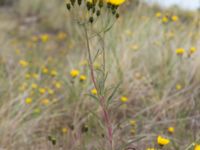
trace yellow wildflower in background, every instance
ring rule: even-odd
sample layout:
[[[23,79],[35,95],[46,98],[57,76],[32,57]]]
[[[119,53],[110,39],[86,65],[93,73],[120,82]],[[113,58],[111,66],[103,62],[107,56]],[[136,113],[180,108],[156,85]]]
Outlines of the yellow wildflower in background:
[[[130,120],[129,122],[131,126],[135,126],[136,125],[136,121],[134,120]]]
[[[123,102],[127,102],[128,100],[129,99],[125,96],[121,96],[120,100]]]
[[[26,73],[25,77],[26,79],[30,79],[31,75],[28,73]]]
[[[176,90],[181,90],[182,89],[182,85],[180,84],[176,84]]]
[[[189,51],[190,54],[192,54],[196,52],[197,51],[196,47],[191,47]]]
[[[37,73],[33,73],[32,76],[34,79],[39,79],[39,75]]]
[[[27,67],[29,63],[28,62],[24,60],[20,60],[19,63],[22,67]]]
[[[33,82],[31,86],[33,89],[37,89],[38,85],[34,83]]]
[[[109,3],[113,5],[117,5],[117,6],[122,4],[126,1],[124,0],[107,0],[107,3]]]
[[[165,23],[167,23],[169,21],[168,16],[167,18],[166,16],[162,18],[162,22]]]
[[[62,133],[66,134],[68,132],[68,128],[64,127],[62,129]]]
[[[65,39],[66,37],[66,33],[64,32],[59,32],[57,35],[57,39],[61,41]]]
[[[174,127],[169,127],[168,130],[169,133],[172,134],[173,134],[175,130]]]
[[[170,143],[170,140],[161,136],[159,136],[158,135],[157,140],[158,145],[163,146],[164,146]]]
[[[46,89],[44,88],[39,88],[40,95],[41,94],[45,94],[46,93]]]
[[[44,105],[48,105],[50,103],[49,99],[44,99],[40,102]]]
[[[60,89],[62,86],[60,82],[55,82],[54,84],[55,88]]]
[[[174,21],[175,22],[179,20],[179,17],[175,15],[174,14],[171,18],[173,22]]]
[[[48,93],[51,95],[55,93],[54,92],[52,89],[48,89]]]
[[[81,75],[80,77],[80,81],[84,81],[88,78],[84,75]]]
[[[155,148],[148,148],[145,150],[155,150]]]
[[[42,69],[42,73],[47,74],[49,72],[48,68],[44,67]]]
[[[158,12],[154,15],[159,18],[160,17],[163,15],[159,12]]]
[[[177,48],[179,49],[176,49],[176,54],[179,55],[183,55],[185,53],[185,49],[181,48]]]
[[[72,71],[71,69],[70,75],[74,78],[78,76],[79,75],[79,71],[75,69],[73,69]]]
[[[27,104],[31,104],[32,102],[32,98],[29,97],[25,99],[25,103]]]
[[[40,37],[41,41],[44,43],[46,43],[49,39],[49,35],[47,34],[42,34]]]
[[[92,89],[91,92],[93,95],[97,95],[97,90],[96,89]]]
[[[200,150],[200,145],[198,144],[196,144],[194,148],[194,150]]]
[[[53,76],[54,77],[58,75],[58,72],[55,70],[51,70],[51,74],[50,72],[51,76]]]

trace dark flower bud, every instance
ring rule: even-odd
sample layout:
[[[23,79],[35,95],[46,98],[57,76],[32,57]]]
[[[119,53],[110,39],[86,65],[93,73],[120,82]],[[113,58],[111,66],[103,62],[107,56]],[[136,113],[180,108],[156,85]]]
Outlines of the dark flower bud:
[[[98,6],[99,4],[99,8],[102,8],[103,6],[103,2],[104,1],[100,0]]]
[[[116,16],[117,20],[119,18],[119,14],[117,12]]]
[[[83,0],[78,0],[78,5],[81,5],[82,1]]]
[[[72,6],[74,6],[76,0],[70,0]]]
[[[92,16],[89,18],[89,22],[92,23],[94,22],[94,20]]]
[[[100,16],[101,13],[100,10],[97,10],[96,15],[99,16]]]
[[[69,11],[71,8],[71,7],[70,3],[67,3],[66,6]]]
[[[95,7],[93,7],[92,11],[94,14],[96,10]]]
[[[92,8],[92,4],[89,2],[86,3],[86,4],[88,11]]]

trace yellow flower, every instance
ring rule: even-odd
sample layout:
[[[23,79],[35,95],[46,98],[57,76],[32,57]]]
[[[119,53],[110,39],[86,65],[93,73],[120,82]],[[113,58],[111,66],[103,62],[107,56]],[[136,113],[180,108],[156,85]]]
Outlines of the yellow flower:
[[[32,36],[31,39],[33,42],[37,42],[38,41],[38,37],[36,36]]]
[[[47,34],[42,34],[40,37],[41,41],[44,43],[46,43],[49,39],[49,35]]]
[[[51,95],[55,93],[54,92],[52,89],[48,89],[48,93]]]
[[[155,150],[155,148],[148,148],[145,150]]]
[[[92,89],[91,92],[93,95],[97,95],[97,90],[96,89]]]
[[[109,3],[113,5],[118,5],[116,6],[120,5],[126,1],[124,0],[107,0],[107,3]]]
[[[25,76],[26,79],[30,79],[31,76],[28,72]]]
[[[71,69],[70,75],[74,78],[78,76],[79,75],[79,71],[75,69],[73,69],[72,71]]]
[[[165,23],[167,23],[169,21],[168,16],[167,18],[166,16],[162,18],[162,22]]]
[[[55,82],[54,85],[57,89],[60,89],[62,85],[61,84],[60,82]]]
[[[192,54],[195,53],[197,51],[196,47],[191,47],[189,51],[191,55]]]
[[[160,17],[163,15],[159,12],[158,12],[154,15],[159,18]]]
[[[128,100],[129,99],[125,96],[123,96],[119,99],[123,102],[127,102]]]
[[[179,17],[175,15],[174,14],[171,18],[173,22],[174,21],[175,22],[179,20]]]
[[[56,70],[52,70],[51,72],[51,76],[55,77],[56,75],[57,77],[57,73],[58,74]]]
[[[44,105],[48,105],[50,103],[49,99],[44,99],[40,102]]]
[[[88,78],[84,75],[81,75],[80,77],[80,81],[84,81]]]
[[[135,126],[136,125],[136,121],[134,120],[130,120],[129,122],[131,126]]]
[[[196,144],[194,148],[194,150],[200,150],[200,145],[198,144]]]
[[[27,83],[23,83],[19,88],[20,91],[25,91],[28,85]]]
[[[31,86],[33,89],[37,89],[38,85],[34,83],[33,82]]]
[[[63,129],[62,127],[62,133],[66,134],[68,132],[68,128],[64,127]]]
[[[33,112],[37,114],[41,112],[40,108],[36,108],[33,110],[35,111]]]
[[[24,60],[20,60],[19,63],[22,67],[27,67],[28,66],[28,62]]]
[[[179,55],[183,55],[185,53],[185,49],[181,48],[177,48],[179,49],[176,49],[176,54]]]
[[[168,130],[169,133],[173,134],[175,129],[173,128],[175,127],[169,127]]]
[[[45,94],[46,93],[46,89],[44,88],[39,88],[40,95],[41,94]]]
[[[32,76],[34,79],[39,79],[39,75],[37,73],[33,73]]]
[[[176,86],[176,90],[181,90],[182,89],[182,85],[181,84],[177,84]]]
[[[43,69],[42,67],[42,72],[45,74],[47,74],[49,70],[47,69],[49,68],[44,67]]]
[[[157,142],[160,146],[164,146],[170,143],[170,140],[161,136],[158,136],[157,138]]]
[[[25,99],[25,103],[27,104],[31,104],[32,102],[32,98],[29,98],[29,97]]]
[[[57,39],[62,41],[63,40],[66,38],[66,33],[64,32],[59,32],[57,35]]]

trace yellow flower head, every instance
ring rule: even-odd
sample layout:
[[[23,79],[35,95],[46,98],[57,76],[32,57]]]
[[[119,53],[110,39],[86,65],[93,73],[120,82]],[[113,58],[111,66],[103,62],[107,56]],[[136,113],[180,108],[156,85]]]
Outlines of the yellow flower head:
[[[176,54],[179,55],[183,55],[185,53],[185,49],[181,48],[177,48],[179,49],[176,49]]]
[[[48,89],[48,93],[51,95],[55,93],[54,92],[52,89]]]
[[[54,77],[57,76],[57,74],[58,74],[56,70],[52,70],[50,74],[52,74],[50,75]]]
[[[42,73],[47,74],[49,72],[48,68],[44,67],[43,69],[42,67]]]
[[[62,86],[60,82],[55,82],[54,84],[55,88],[60,89]]]
[[[175,15],[174,14],[171,18],[173,22],[174,21],[175,22],[179,20],[179,17]]]
[[[49,35],[47,34],[42,34],[40,37],[42,42],[45,43],[49,40]]]
[[[91,92],[93,95],[97,95],[97,90],[96,89],[92,89]]]
[[[158,135],[157,140],[158,145],[163,146],[164,146],[170,143],[170,140],[161,136],[159,136]]]
[[[164,23],[167,23],[169,21],[168,17],[164,16],[162,19],[163,24]]]
[[[127,102],[128,100],[129,99],[125,96],[123,96],[119,99],[123,102]]]
[[[81,75],[80,77],[80,81],[84,81],[88,78],[84,75]]]
[[[27,104],[31,104],[32,102],[32,98],[29,97],[25,99],[25,103]]]
[[[160,17],[163,15],[159,12],[158,12],[154,15],[159,18]]]
[[[48,105],[50,103],[49,99],[44,99],[40,102],[44,105]]]
[[[64,32],[59,32],[57,35],[57,39],[61,41],[65,39],[66,37],[66,33]]]
[[[198,144],[196,144],[194,148],[194,150],[200,150],[200,145]]]
[[[173,134],[175,130],[174,127],[169,127],[168,130],[169,133],[172,134]]]
[[[136,121],[134,120],[130,120],[129,122],[131,126],[135,126],[136,125]]]
[[[182,89],[182,85],[181,84],[177,84],[176,86],[176,90],[181,90]]]
[[[145,150],[155,150],[155,148],[148,148]]]
[[[66,134],[68,132],[68,128],[64,127],[63,129],[62,127],[62,133]]]
[[[124,3],[126,1],[124,0],[107,0],[107,3],[111,3],[110,4],[118,6]]]
[[[28,62],[24,60],[20,60],[19,63],[22,67],[27,67],[28,66]]]
[[[46,89],[44,88],[39,88],[40,95],[41,94],[45,94],[46,93]]]
[[[196,47],[191,47],[189,51],[191,55],[192,54],[195,53],[197,51]]]
[[[34,83],[33,82],[31,86],[33,89],[37,89],[38,85]]]
[[[70,75],[74,78],[78,76],[79,75],[79,71],[75,69],[73,69],[72,71],[71,69]]]

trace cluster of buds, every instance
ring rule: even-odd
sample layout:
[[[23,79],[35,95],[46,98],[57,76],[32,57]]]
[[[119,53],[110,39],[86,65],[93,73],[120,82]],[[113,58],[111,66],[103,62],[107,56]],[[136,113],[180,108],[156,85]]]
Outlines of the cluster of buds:
[[[107,12],[108,12],[117,19],[118,17],[119,19],[119,13],[117,12],[119,5],[120,5],[126,0],[68,0],[66,4],[67,9],[70,11],[75,8],[82,8],[87,11],[87,14],[89,14],[89,17],[87,21],[90,21],[88,22],[93,23],[102,13]]]

